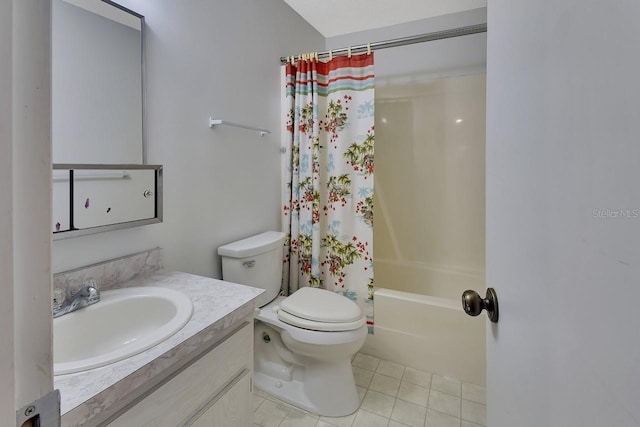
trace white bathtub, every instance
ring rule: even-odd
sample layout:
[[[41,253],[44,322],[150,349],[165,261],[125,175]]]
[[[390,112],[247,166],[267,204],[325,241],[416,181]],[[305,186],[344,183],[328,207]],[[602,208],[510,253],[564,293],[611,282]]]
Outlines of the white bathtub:
[[[431,276],[459,279],[447,286],[438,281],[437,294],[442,294],[444,289],[449,289],[450,297],[434,296],[381,288],[377,289],[374,294],[374,335],[369,335],[361,351],[385,359],[430,372],[455,378],[479,385],[486,385],[485,333],[486,315],[471,317],[465,314],[461,305],[461,293],[466,286],[484,295],[483,276],[467,273],[456,275],[449,269],[440,269],[441,276],[436,269],[432,269]],[[411,270],[410,266],[394,264],[385,266],[385,271],[394,271],[388,267],[403,268],[405,274],[394,274],[396,284],[399,277],[406,277],[407,269]],[[376,270],[376,284],[380,286],[378,279],[378,270]],[[384,279],[390,283],[391,278]],[[380,261],[376,260],[376,268]]]

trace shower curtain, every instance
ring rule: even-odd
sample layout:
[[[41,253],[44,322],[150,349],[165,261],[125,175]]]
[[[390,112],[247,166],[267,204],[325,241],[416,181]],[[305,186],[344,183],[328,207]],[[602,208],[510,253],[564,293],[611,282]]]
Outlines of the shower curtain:
[[[366,315],[369,333],[373,333],[373,259],[374,123],[374,54],[364,54],[334,58],[328,62],[313,60],[299,60],[296,64],[288,63],[285,68],[285,109],[283,140],[287,155],[283,169],[283,196],[282,229],[287,235],[284,260],[283,293],[287,295],[304,286],[318,287],[339,293],[358,303]]]

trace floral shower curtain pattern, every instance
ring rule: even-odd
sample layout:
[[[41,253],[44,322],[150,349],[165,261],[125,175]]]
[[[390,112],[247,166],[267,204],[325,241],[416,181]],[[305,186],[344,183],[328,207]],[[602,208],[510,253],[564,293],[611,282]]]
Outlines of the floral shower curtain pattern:
[[[286,109],[284,143],[289,155],[284,165],[282,228],[286,235],[283,293],[287,295],[304,286],[319,287],[340,293],[358,303],[366,314],[369,332],[373,334],[373,258],[374,124],[374,58],[372,53],[347,57],[337,57],[326,63],[313,60],[301,60],[295,64],[287,63],[285,71],[285,95]]]

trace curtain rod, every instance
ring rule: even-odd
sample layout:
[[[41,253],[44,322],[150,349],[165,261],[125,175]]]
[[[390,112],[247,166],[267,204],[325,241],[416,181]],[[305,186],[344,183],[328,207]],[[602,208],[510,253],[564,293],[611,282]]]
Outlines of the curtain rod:
[[[474,25],[461,27],[419,35],[406,37],[366,44],[351,47],[328,50],[316,53],[318,56],[327,57],[334,55],[344,55],[350,52],[353,54],[368,52],[368,51],[401,46],[450,38],[487,32],[487,23]],[[281,57],[280,61],[282,65],[286,64],[288,57]],[[293,57],[297,58],[297,54]]]

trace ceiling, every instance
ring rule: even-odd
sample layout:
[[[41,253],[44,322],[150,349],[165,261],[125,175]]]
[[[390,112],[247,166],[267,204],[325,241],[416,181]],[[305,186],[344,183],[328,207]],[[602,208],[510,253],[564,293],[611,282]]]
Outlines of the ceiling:
[[[340,35],[423,19],[487,6],[487,0],[329,0],[283,0],[324,36],[328,38]]]

